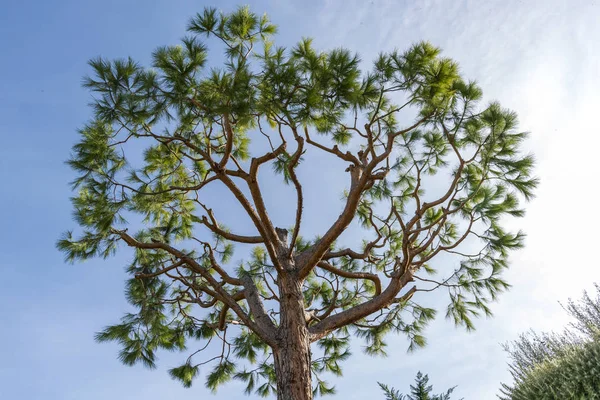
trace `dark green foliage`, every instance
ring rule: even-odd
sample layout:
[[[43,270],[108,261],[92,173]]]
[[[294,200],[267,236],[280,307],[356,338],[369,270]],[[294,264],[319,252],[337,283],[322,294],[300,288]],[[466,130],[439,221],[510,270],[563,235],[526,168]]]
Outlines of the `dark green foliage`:
[[[197,374],[199,369],[199,366],[186,363],[182,366],[170,369],[169,373],[173,379],[176,379],[182,382],[183,386],[187,388],[191,387],[193,380]]]
[[[121,243],[135,249],[125,296],[136,310],[97,335],[99,341],[119,341],[123,363],[155,366],[157,350],[190,350],[189,358],[169,373],[188,387],[201,373],[212,390],[233,378],[246,382],[246,392],[264,396],[274,393],[276,376],[272,352],[281,320],[280,294],[282,277],[296,276],[303,293],[307,335],[315,345],[312,365],[314,394],[334,393],[322,375],[341,375],[341,363],[350,356],[350,337],[364,339],[366,353],[376,355],[392,354],[384,339],[389,332],[405,334],[411,351],[426,344],[423,331],[436,312],[412,299],[440,287],[450,293],[446,316],[467,329],[474,329],[474,317],[491,314],[489,303],[509,286],[501,277],[511,250],[522,247],[524,234],[504,231],[503,218],[522,216],[521,198],[529,199],[537,182],[532,176],[533,157],[520,152],[526,134],[517,130],[517,115],[495,103],[480,105],[481,88],[460,76],[458,66],[429,43],[418,43],[404,52],[382,53],[368,71],[357,55],[346,49],[316,50],[308,38],[289,49],[274,45],[275,25],[242,7],[228,15],[209,8],[192,19],[181,45],[161,47],[154,52],[150,69],[130,59],[110,61],[100,58],[89,61],[94,75],[83,82],[94,93],[93,120],[83,127],[69,163],[75,172],[73,206],[80,233],[67,233],[57,244],[71,262],[112,255]],[[340,216],[328,231],[317,237],[302,238],[303,186],[297,175],[307,151],[338,159],[346,164],[350,182]],[[264,189],[258,182],[259,168],[265,164],[296,192],[295,225],[286,230],[276,229],[267,212],[264,196],[277,196],[277,188]],[[246,214],[250,236],[237,233],[222,224],[204,195],[215,185],[225,188]],[[335,243],[354,220],[360,222],[364,235],[362,248],[349,249]],[[208,49],[201,38],[216,38],[224,53],[222,66],[207,70]],[[442,254],[451,257],[437,270],[433,264]],[[338,195],[320,187],[320,196]],[[365,311],[364,304],[377,304],[376,310]],[[285,270],[283,261],[296,270]]]
[[[410,386],[411,393],[406,395],[401,394],[398,390],[391,388],[386,385],[379,383],[380,388],[383,390],[386,400],[450,400],[450,396],[456,387],[454,387],[449,389],[444,393],[436,395],[431,394],[433,387],[427,383],[429,383],[428,375],[424,375],[420,372],[418,372],[415,379],[415,384]]]
[[[403,400],[404,395],[403,395],[397,390],[393,388],[388,387],[388,386],[381,383],[378,383],[385,395],[385,399],[388,400]]]
[[[575,321],[560,334],[531,332],[521,335],[519,339],[504,346],[511,358],[510,371],[514,379],[513,385],[502,384],[501,394],[499,398],[507,400],[551,400],[566,399],[587,400],[600,398],[600,286],[596,285],[597,297],[591,298],[586,291],[583,297],[578,303],[570,300],[565,308]]]
[[[562,348],[560,356],[542,361],[529,371],[522,381],[513,388],[504,387],[504,398],[514,400],[556,400],[560,399],[591,400],[600,398],[600,338],[575,346]]]

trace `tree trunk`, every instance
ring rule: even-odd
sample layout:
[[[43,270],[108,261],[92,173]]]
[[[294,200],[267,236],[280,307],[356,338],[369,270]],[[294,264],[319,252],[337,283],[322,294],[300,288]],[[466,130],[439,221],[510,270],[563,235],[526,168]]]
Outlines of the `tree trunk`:
[[[277,382],[277,400],[312,400],[311,369],[311,356],[308,329],[305,319],[304,310],[304,302],[302,292],[302,282],[294,273],[288,272],[279,275],[280,309],[280,324],[278,332],[278,343],[277,348],[273,349],[275,371]]]

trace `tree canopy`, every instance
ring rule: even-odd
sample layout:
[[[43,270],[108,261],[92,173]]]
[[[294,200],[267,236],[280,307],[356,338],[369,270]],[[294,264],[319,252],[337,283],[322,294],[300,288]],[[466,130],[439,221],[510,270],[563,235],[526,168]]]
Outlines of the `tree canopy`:
[[[169,373],[188,387],[206,367],[206,385],[213,390],[233,378],[245,381],[248,393],[298,399],[334,392],[322,374],[341,375],[340,363],[349,357],[352,335],[364,341],[367,354],[386,355],[386,334],[406,334],[410,350],[425,345],[423,329],[436,313],[415,300],[436,289],[446,289],[450,297],[446,317],[472,330],[474,316],[492,314],[488,304],[509,287],[502,277],[511,250],[522,247],[524,234],[507,232],[501,225],[506,216],[522,217],[521,199],[530,199],[537,182],[532,176],[534,157],[521,151],[527,134],[518,130],[517,114],[495,103],[481,105],[482,91],[476,83],[460,77],[458,65],[429,43],[417,43],[405,51],[382,52],[369,67],[348,49],[317,50],[309,38],[288,49],[275,45],[276,28],[267,18],[242,7],[227,15],[208,8],[191,19],[181,45],[158,47],[148,68],[130,58],[113,60],[98,58],[89,61],[93,73],[83,84],[93,92],[93,118],[82,127],[69,164],[75,172],[73,206],[79,232],[68,232],[57,244],[70,262],[113,255],[123,244],[133,249],[125,295],[135,310],[98,334],[97,340],[121,343],[120,360],[127,365],[140,363],[153,368],[158,349],[187,351],[187,358]],[[327,229],[315,235],[305,228],[305,193],[312,180],[301,180],[304,159],[309,155],[334,160],[348,175],[339,211]],[[267,206],[283,189],[293,191],[295,201],[276,204],[291,216],[291,226],[273,220]],[[235,200],[237,209],[219,215],[215,210],[216,195]],[[350,229],[362,236],[362,246],[344,245],[342,234]],[[220,50],[208,67],[209,53],[202,36]],[[323,186],[318,196],[340,196]]]
[[[506,400],[523,400],[594,399],[600,398],[600,286],[596,285],[596,297],[591,297],[586,291],[579,301],[569,300],[565,308],[569,315],[573,317],[573,321],[562,333],[536,333],[532,331],[522,335],[516,340],[504,346],[511,359],[510,371],[514,381],[512,385],[503,384],[499,398]]]

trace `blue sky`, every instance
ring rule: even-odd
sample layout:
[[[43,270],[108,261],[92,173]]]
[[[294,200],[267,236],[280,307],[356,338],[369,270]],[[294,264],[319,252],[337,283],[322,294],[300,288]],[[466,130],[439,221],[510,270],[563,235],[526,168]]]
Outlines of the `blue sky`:
[[[345,377],[335,380],[339,398],[356,399],[378,396],[377,380],[405,389],[419,369],[428,373],[437,389],[458,385],[456,398],[493,399],[501,381],[507,381],[506,358],[499,345],[527,329],[558,329],[567,321],[557,301],[577,296],[600,277],[600,266],[590,251],[597,247],[596,232],[600,217],[596,210],[600,134],[596,117],[600,104],[600,0],[448,1],[307,1],[277,0],[250,3],[254,11],[267,12],[281,29],[277,42],[290,45],[302,36],[313,36],[318,48],[349,47],[369,62],[380,50],[404,49],[417,40],[430,40],[459,62],[463,75],[479,81],[487,100],[495,99],[519,113],[522,129],[533,132],[528,145],[536,154],[542,183],[525,219],[509,223],[528,232],[527,247],[512,257],[512,269],[505,275],[514,288],[493,306],[495,318],[478,320],[475,333],[466,333],[439,317],[427,331],[429,347],[406,355],[404,338],[391,339],[390,358],[370,359],[357,350],[345,366]],[[0,16],[0,179],[2,185],[0,247],[0,398],[60,400],[122,398],[151,400],[169,398],[187,399],[212,398],[199,381],[189,390],[169,379],[166,369],[180,363],[182,355],[164,354],[157,370],[123,367],[116,359],[117,346],[93,343],[93,333],[120,317],[127,308],[123,294],[125,256],[73,265],[65,264],[53,245],[62,231],[74,227],[68,202],[71,173],[63,163],[77,138],[75,130],[89,118],[89,94],[80,87],[81,77],[88,73],[87,59],[100,55],[111,58],[129,56],[146,63],[155,46],[177,43],[190,16],[210,4],[229,11],[238,3],[190,1],[3,1]],[[338,193],[307,221],[309,229],[317,230],[322,216],[337,210]],[[234,383],[220,390],[215,398],[244,398],[240,384]],[[436,298],[425,300],[442,305]]]

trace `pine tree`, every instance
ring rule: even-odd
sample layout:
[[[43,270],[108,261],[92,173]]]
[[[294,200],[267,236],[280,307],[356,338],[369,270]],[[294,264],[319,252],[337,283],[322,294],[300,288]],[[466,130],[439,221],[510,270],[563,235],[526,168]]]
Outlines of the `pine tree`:
[[[411,395],[406,397],[411,400],[431,400],[429,395],[433,389],[432,386],[428,386],[428,382],[429,380],[427,375],[423,376],[420,371],[419,373],[418,371],[415,382],[415,386],[411,385],[410,387],[411,391]]]
[[[514,380],[513,385],[502,384],[501,394],[499,398],[506,400],[547,400],[570,399],[583,400],[600,399],[600,286],[595,285],[597,294],[594,299],[586,292],[578,302],[569,300],[565,308],[574,321],[562,333],[544,333],[538,334],[532,331],[522,335],[515,341],[504,346],[511,359],[510,370]]]
[[[500,221],[506,216],[522,216],[521,198],[530,198],[537,181],[531,177],[534,157],[522,154],[521,145],[527,135],[517,130],[517,115],[495,103],[480,107],[481,88],[460,77],[457,64],[429,43],[418,43],[405,52],[382,53],[367,72],[361,71],[359,57],[346,49],[319,51],[305,38],[290,50],[274,45],[275,26],[266,18],[241,7],[228,15],[209,8],[192,18],[182,45],[157,48],[150,69],[129,58],[112,61],[100,58],[89,61],[94,74],[84,82],[93,93],[93,119],[83,127],[69,163],[75,171],[73,207],[80,233],[67,232],[57,245],[70,261],[109,256],[124,244],[134,250],[125,296],[136,310],[96,335],[98,340],[121,343],[120,360],[127,365],[140,363],[153,368],[158,349],[183,351],[189,348],[187,359],[169,373],[188,387],[208,367],[206,385],[213,390],[232,379],[245,381],[248,393],[267,395],[276,391],[278,398],[299,400],[334,392],[322,374],[341,375],[341,362],[350,357],[350,336],[362,338],[370,355],[386,354],[385,336],[390,333],[406,334],[410,350],[425,344],[423,329],[436,313],[415,300],[438,287],[449,291],[447,317],[471,330],[474,316],[491,313],[488,304],[509,286],[501,277],[510,251],[523,245],[523,234],[506,232]],[[335,159],[347,173],[347,187],[339,213],[327,229],[315,237],[305,226],[305,192],[314,182],[302,175],[305,156]],[[278,209],[289,212],[291,223],[276,223],[268,209],[282,191],[293,190],[295,202],[279,202]],[[207,68],[208,48],[200,40],[204,36],[224,52],[222,63],[216,57],[212,69]],[[215,196],[228,196],[240,206],[229,213],[215,212]],[[364,235],[363,246],[343,246],[341,235],[349,229]],[[340,195],[320,186],[318,196]],[[433,263],[442,257],[446,262],[437,273]]]
[[[411,395],[403,395],[397,390],[381,383],[379,383],[380,388],[382,389],[386,397],[386,400],[450,400],[450,394],[454,391],[455,387],[449,389],[444,393],[436,395],[432,395],[433,387],[429,383],[428,375],[424,375],[419,371],[415,379],[415,385],[410,385]]]
[[[379,382],[378,383],[379,385],[382,390],[383,391],[385,396],[385,400],[405,400],[405,396],[402,394],[396,389],[389,387],[386,385]]]

